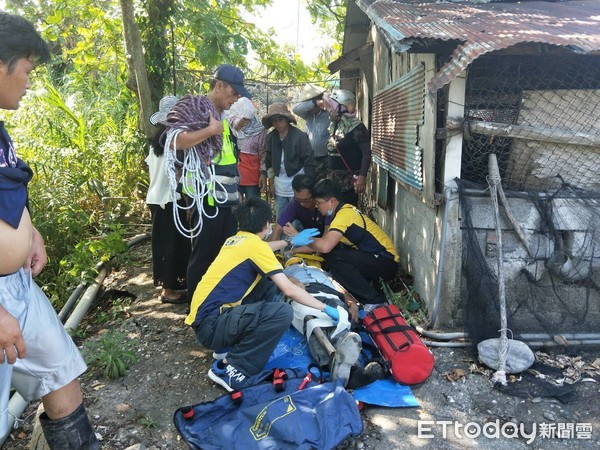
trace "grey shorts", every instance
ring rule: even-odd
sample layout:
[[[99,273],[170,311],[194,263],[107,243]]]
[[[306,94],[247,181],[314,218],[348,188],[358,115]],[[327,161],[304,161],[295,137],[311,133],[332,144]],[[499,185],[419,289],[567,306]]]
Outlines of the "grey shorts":
[[[66,385],[83,373],[87,367],[80,353],[70,337],[65,331],[51,304],[45,295],[32,279],[30,275],[21,269],[16,273],[0,278],[0,305],[19,321],[26,346],[26,358],[18,359],[13,366],[5,362],[0,365],[0,436],[7,435],[8,405],[11,384],[24,399],[31,400],[42,397]]]

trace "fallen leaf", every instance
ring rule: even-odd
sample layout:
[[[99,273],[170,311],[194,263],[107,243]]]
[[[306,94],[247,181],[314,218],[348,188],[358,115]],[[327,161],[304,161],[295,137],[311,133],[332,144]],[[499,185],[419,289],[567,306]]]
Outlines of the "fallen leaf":
[[[454,368],[449,372],[445,373],[444,375],[447,380],[451,382],[455,382],[462,378],[464,378],[466,374],[464,370],[458,368]]]

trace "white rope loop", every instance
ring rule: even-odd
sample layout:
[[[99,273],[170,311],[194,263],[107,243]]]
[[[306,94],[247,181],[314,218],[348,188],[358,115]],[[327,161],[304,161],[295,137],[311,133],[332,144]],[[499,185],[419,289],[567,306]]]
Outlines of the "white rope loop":
[[[178,160],[176,151],[178,135],[184,130],[176,129],[168,129],[165,144],[165,172],[169,182],[169,186],[172,196],[176,199],[178,186],[181,185],[183,191],[191,200],[190,205],[183,205],[173,202],[173,217],[176,228],[183,235],[193,239],[199,235],[203,226],[204,218],[215,218],[218,214],[218,206],[215,206],[215,211],[213,215],[207,213],[204,206],[204,198],[210,194],[217,204],[225,203],[226,198],[222,201],[217,199],[214,193],[215,185],[224,186],[216,180],[214,166],[210,160],[206,161],[194,150],[184,151],[184,161]],[[198,222],[189,226],[182,222],[178,211],[191,211],[195,206],[198,211]],[[181,171],[178,178],[178,167]]]

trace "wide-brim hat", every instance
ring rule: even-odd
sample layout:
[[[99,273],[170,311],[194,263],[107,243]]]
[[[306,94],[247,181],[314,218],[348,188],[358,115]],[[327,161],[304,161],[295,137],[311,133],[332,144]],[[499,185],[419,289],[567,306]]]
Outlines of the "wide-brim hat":
[[[164,96],[159,102],[159,110],[150,116],[149,120],[152,125],[156,125],[167,120],[167,115],[180,98],[176,96]]]
[[[295,117],[290,111],[288,107],[285,103],[281,102],[275,102],[270,105],[268,109],[268,113],[262,117],[261,121],[265,128],[271,128],[271,119],[275,116],[282,116],[288,119],[290,122],[297,123],[297,119]]]
[[[320,87],[310,83],[307,83],[304,87],[300,93],[297,102],[301,102],[313,99],[323,94],[327,89]]]

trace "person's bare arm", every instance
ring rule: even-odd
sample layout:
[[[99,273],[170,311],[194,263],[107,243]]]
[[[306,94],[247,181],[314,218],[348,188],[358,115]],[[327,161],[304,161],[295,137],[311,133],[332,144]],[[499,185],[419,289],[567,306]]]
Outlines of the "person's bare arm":
[[[352,323],[357,323],[360,319],[358,307],[358,302],[355,297],[346,290],[340,283],[333,279],[334,278],[329,277],[336,290],[344,295],[344,300],[348,309],[351,319]]]
[[[351,319],[352,323],[358,323],[360,319],[358,304],[357,300],[348,292],[345,292],[344,296],[345,298],[344,300],[348,309]]]
[[[321,253],[329,253],[340,241],[342,237],[342,233],[336,230],[331,230],[326,233],[323,238],[315,238],[313,243],[309,244],[309,247]]]
[[[276,221],[273,225],[273,231],[269,239],[269,241],[273,242],[274,241],[280,240],[280,239],[282,232],[282,228]]]
[[[280,240],[268,241],[267,243],[269,246],[274,252],[282,249],[283,248],[287,247],[288,243],[284,240],[278,239]]]

